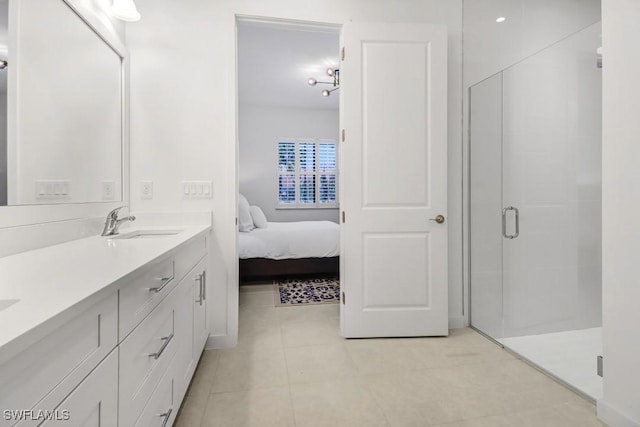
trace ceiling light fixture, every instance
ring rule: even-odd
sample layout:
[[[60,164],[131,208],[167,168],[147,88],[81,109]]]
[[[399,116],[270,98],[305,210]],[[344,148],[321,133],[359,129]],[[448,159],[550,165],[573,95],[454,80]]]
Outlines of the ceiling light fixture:
[[[329,84],[334,86],[334,88],[330,90],[326,89],[322,91],[322,96],[327,97],[334,91],[339,89],[340,81],[339,74],[340,70],[337,68],[327,68],[327,74],[332,77],[333,77],[333,81],[329,82],[319,81],[317,79],[310,77],[308,80],[308,84],[311,86],[315,86],[318,84]]]
[[[118,19],[129,22],[136,22],[140,20],[141,16],[137,9],[135,4],[133,0],[113,0],[111,11],[113,16]]]
[[[499,23],[505,22],[506,21],[506,17],[502,16],[497,18],[496,17],[496,22]]]

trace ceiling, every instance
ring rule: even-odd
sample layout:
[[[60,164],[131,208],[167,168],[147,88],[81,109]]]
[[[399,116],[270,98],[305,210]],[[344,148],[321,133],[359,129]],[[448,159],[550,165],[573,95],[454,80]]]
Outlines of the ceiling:
[[[338,67],[339,41],[339,30],[335,28],[321,27],[307,27],[285,24],[281,25],[241,21],[238,25],[238,84],[239,100],[241,104],[268,106],[322,109],[338,109],[339,90],[328,97],[323,97],[321,93],[323,89],[331,89],[329,85],[309,86],[307,82],[311,76],[320,81],[332,81],[326,72],[328,67]]]

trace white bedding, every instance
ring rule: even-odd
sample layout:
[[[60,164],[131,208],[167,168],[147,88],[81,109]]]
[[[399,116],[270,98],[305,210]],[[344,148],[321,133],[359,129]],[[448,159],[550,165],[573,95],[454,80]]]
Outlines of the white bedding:
[[[255,258],[267,258],[277,260],[286,259],[334,257],[339,255],[340,237],[340,226],[332,221],[301,221],[299,222],[269,222],[267,228],[257,228],[249,232],[239,232],[239,255],[240,259]]]

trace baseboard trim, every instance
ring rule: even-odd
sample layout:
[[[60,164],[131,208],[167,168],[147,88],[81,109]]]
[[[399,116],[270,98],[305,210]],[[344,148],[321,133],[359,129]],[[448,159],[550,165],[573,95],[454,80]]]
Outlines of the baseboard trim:
[[[640,427],[640,421],[634,421],[619,411],[603,401],[601,398],[597,403],[597,414],[598,418],[608,425],[618,427]]]
[[[464,328],[468,326],[466,322],[466,320],[464,316],[455,316],[453,317],[449,317],[448,323],[449,325],[449,329],[459,329]]]
[[[207,340],[205,347],[205,349],[210,349],[231,348],[237,346],[237,338],[229,335],[210,335]]]

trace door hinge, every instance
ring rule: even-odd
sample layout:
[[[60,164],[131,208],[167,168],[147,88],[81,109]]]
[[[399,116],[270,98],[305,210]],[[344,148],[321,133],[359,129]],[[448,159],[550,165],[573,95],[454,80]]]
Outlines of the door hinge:
[[[603,356],[597,356],[597,375],[601,377],[603,377]]]
[[[345,217],[345,213],[346,212],[342,211],[342,223],[345,223],[345,219],[346,215]]]
[[[341,137],[342,142],[345,142],[345,129],[343,129],[342,128]]]
[[[235,220],[235,224],[237,227],[238,223],[238,219],[236,216]]]
[[[344,61],[345,59],[345,49],[343,46],[341,49],[341,60]]]
[[[342,304],[344,305],[346,300],[345,293],[346,292],[342,292],[341,294]]]

